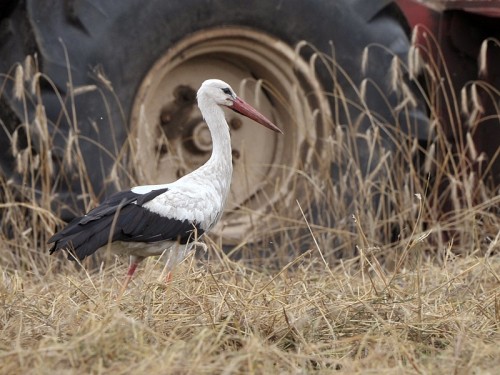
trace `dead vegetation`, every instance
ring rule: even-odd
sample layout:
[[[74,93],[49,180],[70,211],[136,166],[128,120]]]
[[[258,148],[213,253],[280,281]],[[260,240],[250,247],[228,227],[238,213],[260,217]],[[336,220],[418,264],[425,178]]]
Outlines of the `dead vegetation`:
[[[61,223],[51,210],[53,168],[51,161],[52,142],[37,85],[36,63],[30,58],[13,70],[17,99],[36,103],[38,110],[34,123],[24,122],[13,135],[12,143],[23,185],[1,177],[0,300],[0,374],[83,373],[411,373],[494,373],[500,366],[498,352],[500,313],[500,243],[499,194],[482,178],[489,168],[474,168],[481,159],[470,140],[475,121],[481,121],[476,91],[480,88],[498,100],[497,90],[471,83],[459,101],[439,79],[436,61],[421,62],[418,51],[412,49],[408,67],[395,58],[389,80],[401,94],[400,112],[414,103],[400,76],[423,74],[430,88],[425,96],[436,135],[427,149],[400,132],[395,153],[385,150],[377,130],[349,135],[337,127],[327,139],[329,158],[340,168],[338,180],[332,181],[329,168],[318,162],[309,170],[297,171],[297,180],[309,189],[297,191],[286,216],[281,209],[269,213],[278,224],[260,244],[241,244],[225,254],[217,238],[210,242],[207,256],[187,258],[167,284],[161,263],[153,259],[146,261],[122,299],[115,299],[127,265],[118,260],[94,269],[78,270],[73,264],[47,254],[46,240]],[[440,89],[450,93],[447,111],[456,131],[453,144],[442,131],[435,101]],[[77,129],[69,135],[66,162],[80,172],[84,191],[88,191],[84,165],[79,160]],[[379,157],[376,169],[366,175],[356,162],[360,137],[370,154]],[[18,146],[18,137],[26,127],[37,127],[33,140],[27,133],[27,145]],[[312,57],[329,66],[335,63],[325,56]],[[342,104],[341,90],[329,94]],[[374,124],[385,124],[374,114]],[[95,199],[89,190],[89,206]],[[364,89],[359,87],[361,104]],[[332,74],[342,74],[340,66]],[[421,166],[414,162],[418,154]],[[369,64],[369,48],[365,57]]]
[[[360,268],[355,261],[347,261],[327,269],[313,250],[296,260],[293,267],[269,274],[252,270],[239,262],[235,263],[222,257],[200,265],[190,259],[178,270],[171,283],[166,284],[158,266],[153,260],[148,262],[121,301],[115,300],[125,268],[121,266],[108,268],[87,276],[66,265],[56,272],[51,268],[37,272],[2,272],[2,342],[1,347],[2,373],[176,373],[262,373],[351,372],[361,373],[374,370],[392,373],[486,373],[500,366],[498,355],[498,328],[500,306],[498,292],[500,265],[498,258],[489,259],[472,257],[458,258],[441,267],[430,261],[407,262],[397,274],[368,267]]]

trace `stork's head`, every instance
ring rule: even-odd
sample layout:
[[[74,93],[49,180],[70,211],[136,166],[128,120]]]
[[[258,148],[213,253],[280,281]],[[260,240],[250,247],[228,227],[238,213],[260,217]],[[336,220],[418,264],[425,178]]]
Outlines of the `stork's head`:
[[[269,120],[250,105],[237,96],[233,89],[226,82],[216,79],[210,79],[205,81],[204,81],[197,93],[198,102],[200,107],[205,103],[214,103],[218,105],[227,107],[238,113],[245,116],[270,129],[276,132],[283,133],[280,129]]]

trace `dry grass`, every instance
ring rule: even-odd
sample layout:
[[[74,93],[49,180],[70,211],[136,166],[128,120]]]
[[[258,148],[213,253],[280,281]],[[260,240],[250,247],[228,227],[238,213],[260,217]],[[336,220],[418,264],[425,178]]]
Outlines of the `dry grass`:
[[[314,251],[296,260],[294,267],[270,275],[252,270],[242,264],[220,259],[200,265],[189,260],[179,269],[171,283],[166,285],[159,268],[151,259],[119,303],[115,299],[125,267],[106,269],[87,276],[66,265],[56,273],[52,267],[42,273],[2,271],[1,301],[2,313],[0,320],[2,335],[1,348],[2,374],[24,373],[268,373],[345,372],[368,373],[375,370],[387,373],[493,373],[500,365],[498,354],[500,303],[498,291],[500,268],[500,259],[458,258],[442,266],[416,259],[396,274],[367,267],[360,268],[354,261],[347,261],[331,269],[325,268]]]
[[[77,270],[73,264],[47,254],[46,239],[61,222],[51,211],[51,141],[35,74],[30,58],[12,74],[19,100],[39,105],[35,124],[22,124],[20,128],[36,125],[38,136],[20,149],[15,134],[12,145],[26,189],[21,189],[11,180],[0,179],[2,189],[0,255],[0,374],[83,373],[437,373],[495,373],[500,367],[498,352],[500,313],[500,242],[499,195],[482,178],[488,167],[479,170],[474,167],[480,158],[469,139],[480,116],[476,99],[459,101],[439,79],[436,61],[421,62],[417,52],[412,48],[409,67],[396,59],[391,69],[393,89],[401,96],[401,105],[394,111],[404,111],[415,104],[402,76],[414,77],[417,70],[424,75],[431,89],[425,97],[436,133],[431,146],[425,150],[408,135],[397,133],[398,124],[365,111],[375,124],[395,127],[398,149],[391,153],[382,146],[381,134],[376,130],[348,133],[337,127],[323,140],[326,150],[310,168],[298,171],[288,212],[277,205],[269,214],[278,224],[261,243],[250,246],[243,244],[226,255],[217,241],[210,243],[208,255],[202,259],[190,257],[178,268],[171,283],[166,283],[161,264],[151,258],[138,270],[136,278],[121,300],[115,300],[126,265],[122,261],[108,262],[99,269]],[[442,131],[436,101],[440,89],[448,92],[447,111],[455,131],[453,143]],[[84,166],[79,161],[77,131],[69,136],[66,162],[80,171],[85,192],[88,186]],[[360,145],[380,161],[369,174],[363,173],[356,161]],[[338,105],[362,106],[366,81],[358,88],[360,103],[347,103],[340,86],[330,95]],[[344,73],[328,56],[314,55],[315,61],[329,68],[335,80]],[[339,180],[331,182],[329,165],[320,162],[326,158],[339,166]],[[498,99],[495,89],[472,84],[464,89],[472,95],[480,88]],[[467,126],[462,126],[461,108],[466,107]],[[424,174],[414,162],[419,154]],[[349,125],[356,129],[356,118]]]

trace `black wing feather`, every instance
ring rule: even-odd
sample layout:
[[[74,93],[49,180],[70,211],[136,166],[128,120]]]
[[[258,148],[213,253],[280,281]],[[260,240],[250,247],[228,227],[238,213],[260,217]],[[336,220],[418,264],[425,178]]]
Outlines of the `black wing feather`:
[[[168,188],[154,190],[145,194],[138,194],[131,191],[118,192],[107,199],[99,206],[88,212],[85,216],[75,219],[62,230],[49,239],[47,243],[54,243],[50,250],[50,254],[61,249],[67,249],[79,259],[81,260],[90,255],[110,241],[142,242],[147,243],[169,240],[178,241],[183,244],[194,240],[194,230],[199,237],[204,233],[198,224],[180,220],[163,217],[142,207],[142,205],[168,190]],[[70,254],[69,259],[74,259]]]

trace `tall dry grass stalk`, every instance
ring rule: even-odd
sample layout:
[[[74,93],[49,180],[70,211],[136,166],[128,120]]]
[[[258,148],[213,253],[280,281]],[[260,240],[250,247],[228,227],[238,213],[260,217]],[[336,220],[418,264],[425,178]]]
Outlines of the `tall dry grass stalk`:
[[[302,169],[297,169],[285,204],[277,202],[266,218],[276,224],[261,234],[259,243],[241,244],[223,253],[221,239],[210,239],[207,259],[188,258],[174,275],[173,281],[165,285],[162,265],[149,259],[120,302],[115,299],[125,264],[111,261],[105,266],[78,273],[73,265],[47,254],[46,240],[61,223],[52,210],[54,170],[78,172],[88,208],[96,204],[80,151],[76,107],[63,114],[72,125],[61,166],[52,165],[53,137],[38,86],[41,79],[51,86],[51,80],[37,72],[35,58],[14,69],[15,95],[27,109],[28,101],[37,105],[35,118],[26,117],[12,136],[12,148],[22,183],[1,175],[0,300],[2,311],[0,318],[0,373],[166,373],[317,373],[383,371],[387,373],[464,373],[493,371],[500,366],[498,351],[500,312],[500,231],[498,187],[487,184],[488,165],[481,169],[474,168],[481,158],[471,141],[481,108],[474,96],[482,89],[498,101],[499,92],[478,82],[467,85],[459,101],[446,81],[439,79],[442,61],[422,59],[424,46],[412,48],[408,66],[400,58],[393,58],[385,89],[365,79],[359,88],[331,56],[315,52],[311,62],[317,69],[327,69],[333,79],[331,132],[321,139],[321,152],[310,151]],[[425,144],[401,129],[399,120],[415,106],[415,94],[404,77],[413,77],[430,111],[430,122],[435,133]],[[364,99],[367,90],[375,88],[382,95],[389,87],[401,100],[390,120],[370,110]],[[127,152],[138,147],[132,138],[119,152],[114,177],[143,178],[137,172],[124,170]],[[371,65],[371,50],[381,46],[368,46],[362,58],[365,69]],[[346,100],[346,81],[359,96],[357,101]],[[342,110],[354,106],[359,110],[356,117],[341,117]],[[69,89],[72,96],[95,87]],[[443,132],[443,121],[451,124],[450,133]],[[372,126],[362,129],[362,118],[367,118]],[[437,100],[444,91],[445,103]],[[61,103],[73,100],[59,96]],[[427,91],[419,83],[426,82]]]

